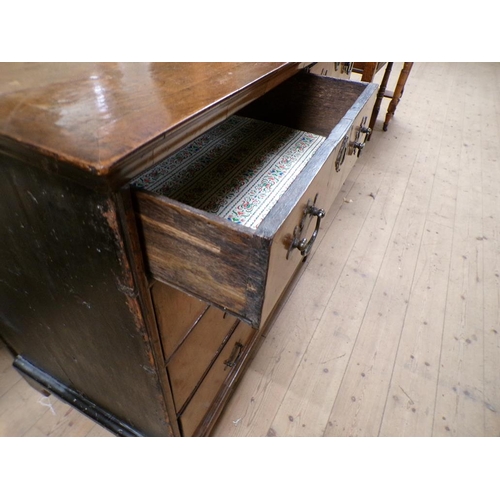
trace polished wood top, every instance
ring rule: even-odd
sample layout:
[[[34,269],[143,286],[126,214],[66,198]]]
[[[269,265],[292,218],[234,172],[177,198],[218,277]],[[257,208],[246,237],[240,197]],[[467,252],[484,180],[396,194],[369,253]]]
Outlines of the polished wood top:
[[[12,155],[29,157],[30,161],[42,154],[47,160],[47,168],[57,169],[60,162],[66,165],[65,173],[75,167],[81,172],[95,176],[117,178],[123,182],[179,147],[295,73],[301,65],[294,63],[4,63],[0,64],[0,149]]]

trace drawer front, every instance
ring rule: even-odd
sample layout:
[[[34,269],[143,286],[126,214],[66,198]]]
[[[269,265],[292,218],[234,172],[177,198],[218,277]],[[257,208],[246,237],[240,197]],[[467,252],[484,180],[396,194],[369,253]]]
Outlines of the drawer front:
[[[244,323],[239,324],[224,347],[213,365],[180,417],[180,421],[182,432],[184,436],[193,436],[196,430],[209,411],[217,405],[217,397],[225,390],[227,395],[231,387],[234,383],[234,374],[239,371],[241,364],[245,358],[251,341],[256,333],[250,326]],[[214,417],[212,416],[207,419],[212,421]]]
[[[187,336],[201,318],[209,306],[204,302],[160,282],[155,281],[151,288],[151,293],[164,354],[165,360],[168,360],[175,350]]]
[[[335,171],[334,164],[340,146],[337,146],[328,157],[319,171],[278,231],[273,239],[270,255],[264,305],[260,323],[264,324],[299,266],[313,250],[316,237],[321,227],[321,223],[338,191],[340,184],[340,176]]]
[[[352,118],[353,124],[350,131],[347,155],[343,167],[341,168],[342,176],[342,184],[343,184],[356,162],[358,157],[362,155],[367,145],[367,140],[369,127],[369,123],[376,97],[375,92],[368,101],[360,109],[352,110]]]
[[[206,312],[168,363],[167,368],[171,385],[176,411],[180,412],[184,404],[201,380],[222,347],[224,341],[230,334],[237,322],[237,318],[211,306]]]

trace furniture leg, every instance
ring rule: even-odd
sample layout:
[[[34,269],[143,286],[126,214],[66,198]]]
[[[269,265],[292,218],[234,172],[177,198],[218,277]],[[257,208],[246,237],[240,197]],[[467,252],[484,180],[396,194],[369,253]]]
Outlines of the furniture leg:
[[[377,62],[365,62],[364,65],[361,81],[365,82],[370,83],[372,82],[377,71]]]
[[[403,94],[405,85],[412,67],[414,63],[410,62],[405,62],[402,70],[398,79],[394,93],[392,98],[389,104],[388,109],[383,127],[383,131],[387,131],[388,126],[389,122],[394,115],[398,104]]]
[[[380,110],[382,100],[385,96],[388,82],[391,72],[393,64],[392,62],[388,62],[383,78],[380,85],[379,89],[370,120],[369,126],[373,131],[378,114]],[[367,139],[369,140],[371,136]]]

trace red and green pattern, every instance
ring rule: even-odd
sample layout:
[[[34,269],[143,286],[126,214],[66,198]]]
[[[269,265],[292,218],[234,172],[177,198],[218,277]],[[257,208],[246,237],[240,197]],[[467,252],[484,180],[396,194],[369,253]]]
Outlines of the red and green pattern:
[[[134,180],[133,184],[251,228],[256,228],[301,171],[325,139],[321,136],[262,121],[234,116],[208,131]]]

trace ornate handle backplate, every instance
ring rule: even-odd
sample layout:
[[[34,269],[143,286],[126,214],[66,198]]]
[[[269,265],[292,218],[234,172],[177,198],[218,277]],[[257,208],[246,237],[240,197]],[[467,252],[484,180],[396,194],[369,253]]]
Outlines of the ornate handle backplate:
[[[340,168],[344,162],[348,147],[349,139],[348,135],[346,135],[343,139],[339,149],[335,163],[335,166],[336,172],[340,172]]]

